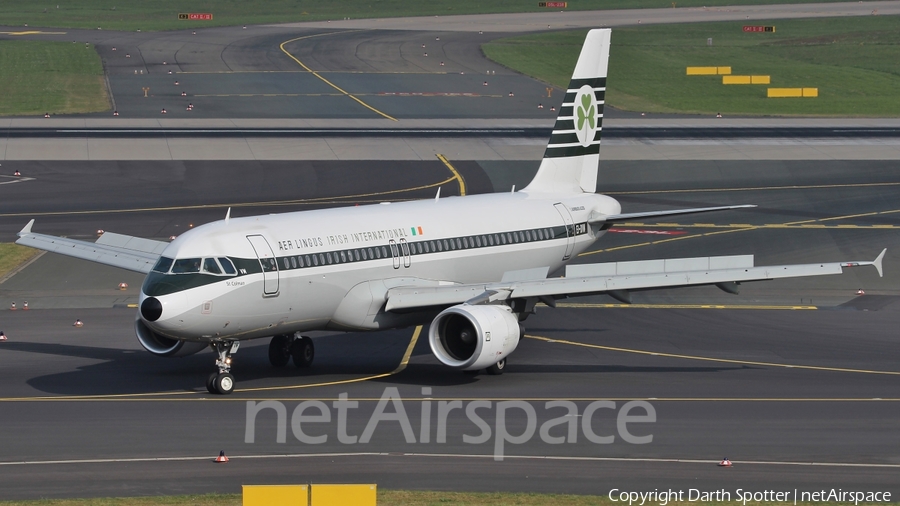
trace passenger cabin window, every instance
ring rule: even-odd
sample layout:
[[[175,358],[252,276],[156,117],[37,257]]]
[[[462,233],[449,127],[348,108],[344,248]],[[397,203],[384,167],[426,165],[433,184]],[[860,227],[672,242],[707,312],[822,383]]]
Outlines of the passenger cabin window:
[[[166,257],[160,257],[156,264],[151,270],[162,273],[167,273],[171,267],[173,263],[173,259]]]
[[[172,267],[171,272],[175,274],[190,273],[196,273],[200,272],[201,264],[201,258],[190,258],[188,259],[176,259]]]

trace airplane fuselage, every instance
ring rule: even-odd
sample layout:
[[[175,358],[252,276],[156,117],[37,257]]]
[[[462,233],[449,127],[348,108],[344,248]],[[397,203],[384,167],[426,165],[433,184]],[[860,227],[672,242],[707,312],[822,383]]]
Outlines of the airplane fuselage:
[[[552,273],[591,245],[605,230],[587,224],[588,216],[617,214],[621,210],[617,200],[599,194],[552,195],[518,192],[328,209],[223,220],[197,227],[176,238],[164,251],[156,269],[148,275],[142,287],[140,317],[153,331],[173,339],[196,341],[251,339],[314,330],[375,330],[427,323],[437,312],[426,310],[407,313],[392,313],[383,311],[387,291],[394,286],[423,286],[500,281],[505,272],[545,267]]]

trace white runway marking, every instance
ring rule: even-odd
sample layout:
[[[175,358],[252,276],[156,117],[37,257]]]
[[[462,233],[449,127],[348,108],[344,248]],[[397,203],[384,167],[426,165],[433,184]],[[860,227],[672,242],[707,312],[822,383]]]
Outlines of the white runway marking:
[[[12,176],[0,175],[0,177],[10,179],[8,180],[0,180],[0,185],[9,184],[13,184],[18,183],[35,180],[36,178],[16,176]]]
[[[229,456],[229,459],[271,459],[355,457],[375,456],[456,458],[493,459],[495,455],[489,454],[396,453],[374,452],[357,452],[353,453],[284,454]],[[670,458],[633,458],[561,456],[505,455],[505,460],[541,460],[587,462],[653,463],[696,464],[712,465],[719,464],[719,460],[684,459]],[[0,466],[83,464],[158,462],[198,461],[215,460],[214,455],[199,456],[144,458],[92,459],[0,462]],[[761,461],[747,461],[731,460],[737,465],[803,466],[812,467],[877,468],[900,468],[900,464],[823,462]]]

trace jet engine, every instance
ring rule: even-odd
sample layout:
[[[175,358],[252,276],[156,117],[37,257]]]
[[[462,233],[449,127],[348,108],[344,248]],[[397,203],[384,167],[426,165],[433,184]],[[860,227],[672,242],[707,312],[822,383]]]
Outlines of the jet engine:
[[[463,304],[448,308],[439,314],[432,323],[429,330],[429,342],[433,353],[442,363],[455,369],[468,370],[477,370],[486,368],[505,358],[515,350],[518,344],[521,332],[517,317],[508,306],[494,305],[469,305]]]
[[[146,350],[155,355],[163,357],[177,357],[191,355],[209,347],[209,343],[205,342],[186,341],[168,338],[155,332],[146,325],[138,315],[135,322],[135,333],[140,343]]]

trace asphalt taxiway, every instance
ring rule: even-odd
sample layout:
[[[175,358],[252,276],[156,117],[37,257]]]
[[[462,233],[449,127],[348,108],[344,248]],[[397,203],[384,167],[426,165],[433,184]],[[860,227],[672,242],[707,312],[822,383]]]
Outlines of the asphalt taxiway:
[[[533,491],[605,494],[612,488],[637,490],[678,488],[887,490],[899,494],[897,324],[900,307],[900,200],[896,137],[657,137],[633,134],[604,143],[599,190],[620,199],[626,211],[752,203],[759,208],[662,223],[631,223],[616,227],[577,262],[589,262],[750,253],[759,265],[871,259],[887,246],[884,279],[868,266],[838,276],[746,284],[738,297],[709,287],[636,293],[634,306],[626,307],[607,297],[573,299],[528,318],[525,337],[503,376],[469,376],[442,368],[430,354],[424,328],[364,334],[315,333],[316,361],[311,370],[272,369],[264,341],[246,343],[234,358],[238,389],[231,397],[210,396],[202,385],[214,362],[210,352],[174,360],[152,357],[141,349],[132,330],[141,275],[46,254],[0,283],[0,327],[10,339],[0,345],[0,499],[239,492],[241,483],[374,482],[385,488]],[[165,240],[195,225],[222,218],[229,207],[236,216],[433,197],[439,187],[443,196],[489,192],[522,188],[534,174],[546,141],[535,138],[457,139],[182,137],[108,139],[85,136],[5,137],[0,182],[0,241],[9,241],[33,217],[36,231],[90,240],[98,229]],[[357,33],[351,25],[227,28],[160,34],[81,32],[40,37],[96,42],[106,64],[122,121],[153,121],[150,127],[381,128],[383,124],[429,128],[493,126],[545,128],[556,114],[531,103],[547,92],[542,84],[497,68],[484,91],[485,61],[476,49],[482,35],[449,19],[438,36],[436,25],[408,33],[390,22]],[[366,443],[342,441],[337,401],[358,402],[346,418],[346,435],[362,437],[380,398],[394,387],[411,422],[411,435],[396,421],[381,422]],[[826,120],[706,120],[673,117],[653,129],[736,125],[746,128],[835,128]],[[629,444],[618,427],[618,411],[634,400],[650,403],[656,421],[631,424],[632,435],[653,437],[647,444]],[[495,461],[498,428],[515,437],[528,431],[532,419],[523,408],[511,408],[503,426],[496,417],[503,402],[520,401],[534,409],[535,433],[520,444],[506,443],[503,461]],[[108,127],[115,118],[9,119],[8,128]],[[332,416],[331,422],[291,424],[295,408],[306,400],[320,400]],[[616,403],[596,410],[587,428],[613,442],[591,443],[583,422],[588,405],[598,400]],[[297,60],[368,105],[400,121],[392,122],[303,70]],[[477,443],[465,438],[485,433],[465,410],[474,402],[492,437]],[[870,8],[870,4],[805,5],[789,12]],[[894,120],[842,120],[855,128],[897,128]],[[444,440],[440,438],[437,408],[457,400],[462,407],[447,413]],[[612,118],[613,126],[641,128],[640,119]],[[268,399],[271,407],[248,420],[248,409]],[[565,420],[542,437],[539,427],[558,416]],[[575,413],[546,406],[551,401],[572,401]],[[328,437],[320,444],[302,443],[297,433]],[[321,97],[287,97],[299,88],[325,94]],[[225,466],[210,462],[221,449],[233,459]],[[177,103],[164,121],[157,120],[162,103]],[[279,404],[286,411],[283,440],[276,415]],[[701,11],[743,20],[741,11]],[[258,119],[321,114],[327,119]],[[516,31],[531,18],[508,17]],[[715,464],[725,456],[736,465],[724,470]],[[440,74],[438,54],[454,74]],[[573,442],[556,442],[574,426]],[[195,116],[182,108],[193,100]]]
[[[131,332],[140,275],[46,254],[0,285],[3,298],[31,301],[30,311],[3,311],[3,329],[11,340],[0,344],[0,423],[5,435],[0,483],[4,498],[125,495],[239,491],[240,484],[330,481],[373,481],[390,488],[540,491],[604,494],[611,488],[692,487],[820,488],[838,483],[845,488],[895,490],[900,470],[895,422],[898,404],[895,329],[900,303],[894,253],[900,245],[896,173],[891,162],[618,162],[605,165],[601,185],[628,209],[754,202],[759,209],[723,214],[701,223],[628,224],[609,234],[580,262],[754,252],[758,264],[867,259],[888,246],[884,279],[870,268],[852,269],[838,277],[748,284],[738,297],[707,287],[640,294],[628,309],[605,297],[574,299],[555,309],[542,308],[526,322],[527,334],[504,376],[468,376],[445,369],[431,356],[424,333],[409,329],[369,334],[316,334],[317,362],[308,372],[270,367],[264,341],[247,343],[235,358],[239,390],[231,397],[209,396],[201,384],[214,362],[208,352],[180,359],[158,359],[143,352]],[[162,238],[221,216],[228,205],[238,215],[431,196],[439,185],[446,197],[460,191],[450,170],[438,161],[373,164],[342,162],[180,163],[20,163],[15,166],[35,179],[22,183],[0,203],[0,232],[6,241],[31,216],[38,231],[88,239],[99,229]],[[590,402],[644,400],[654,406],[656,422],[636,425],[634,434],[654,437],[649,444],[592,444],[579,432],[575,443],[548,444],[536,433],[526,443],[504,445],[504,461],[493,461],[496,438],[470,445],[462,437],[479,435],[479,427],[460,409],[447,416],[445,442],[438,442],[434,423],[426,444],[420,434],[423,402],[490,402],[480,413],[496,434],[497,402],[522,400],[534,408],[536,427],[564,414],[544,407],[552,400],[571,400],[581,416]],[[393,386],[401,397],[415,435],[411,442],[398,422],[382,422],[367,443],[345,444],[338,439],[337,415],[307,433],[329,436],[323,444],[302,444],[288,423],[281,443],[274,410],[256,416],[252,443],[248,443],[247,402],[277,401],[290,416],[302,400],[319,399],[329,408],[345,394],[359,405],[347,417],[347,435],[361,436],[384,392]],[[472,162],[457,167],[471,193],[502,190],[508,181],[528,181],[536,164]],[[595,434],[616,435],[615,410],[597,410],[592,427]],[[523,434],[529,420],[524,411],[510,411],[508,434]],[[234,460],[223,469],[210,461],[223,448]],[[737,466],[723,471],[714,462],[729,456]]]

